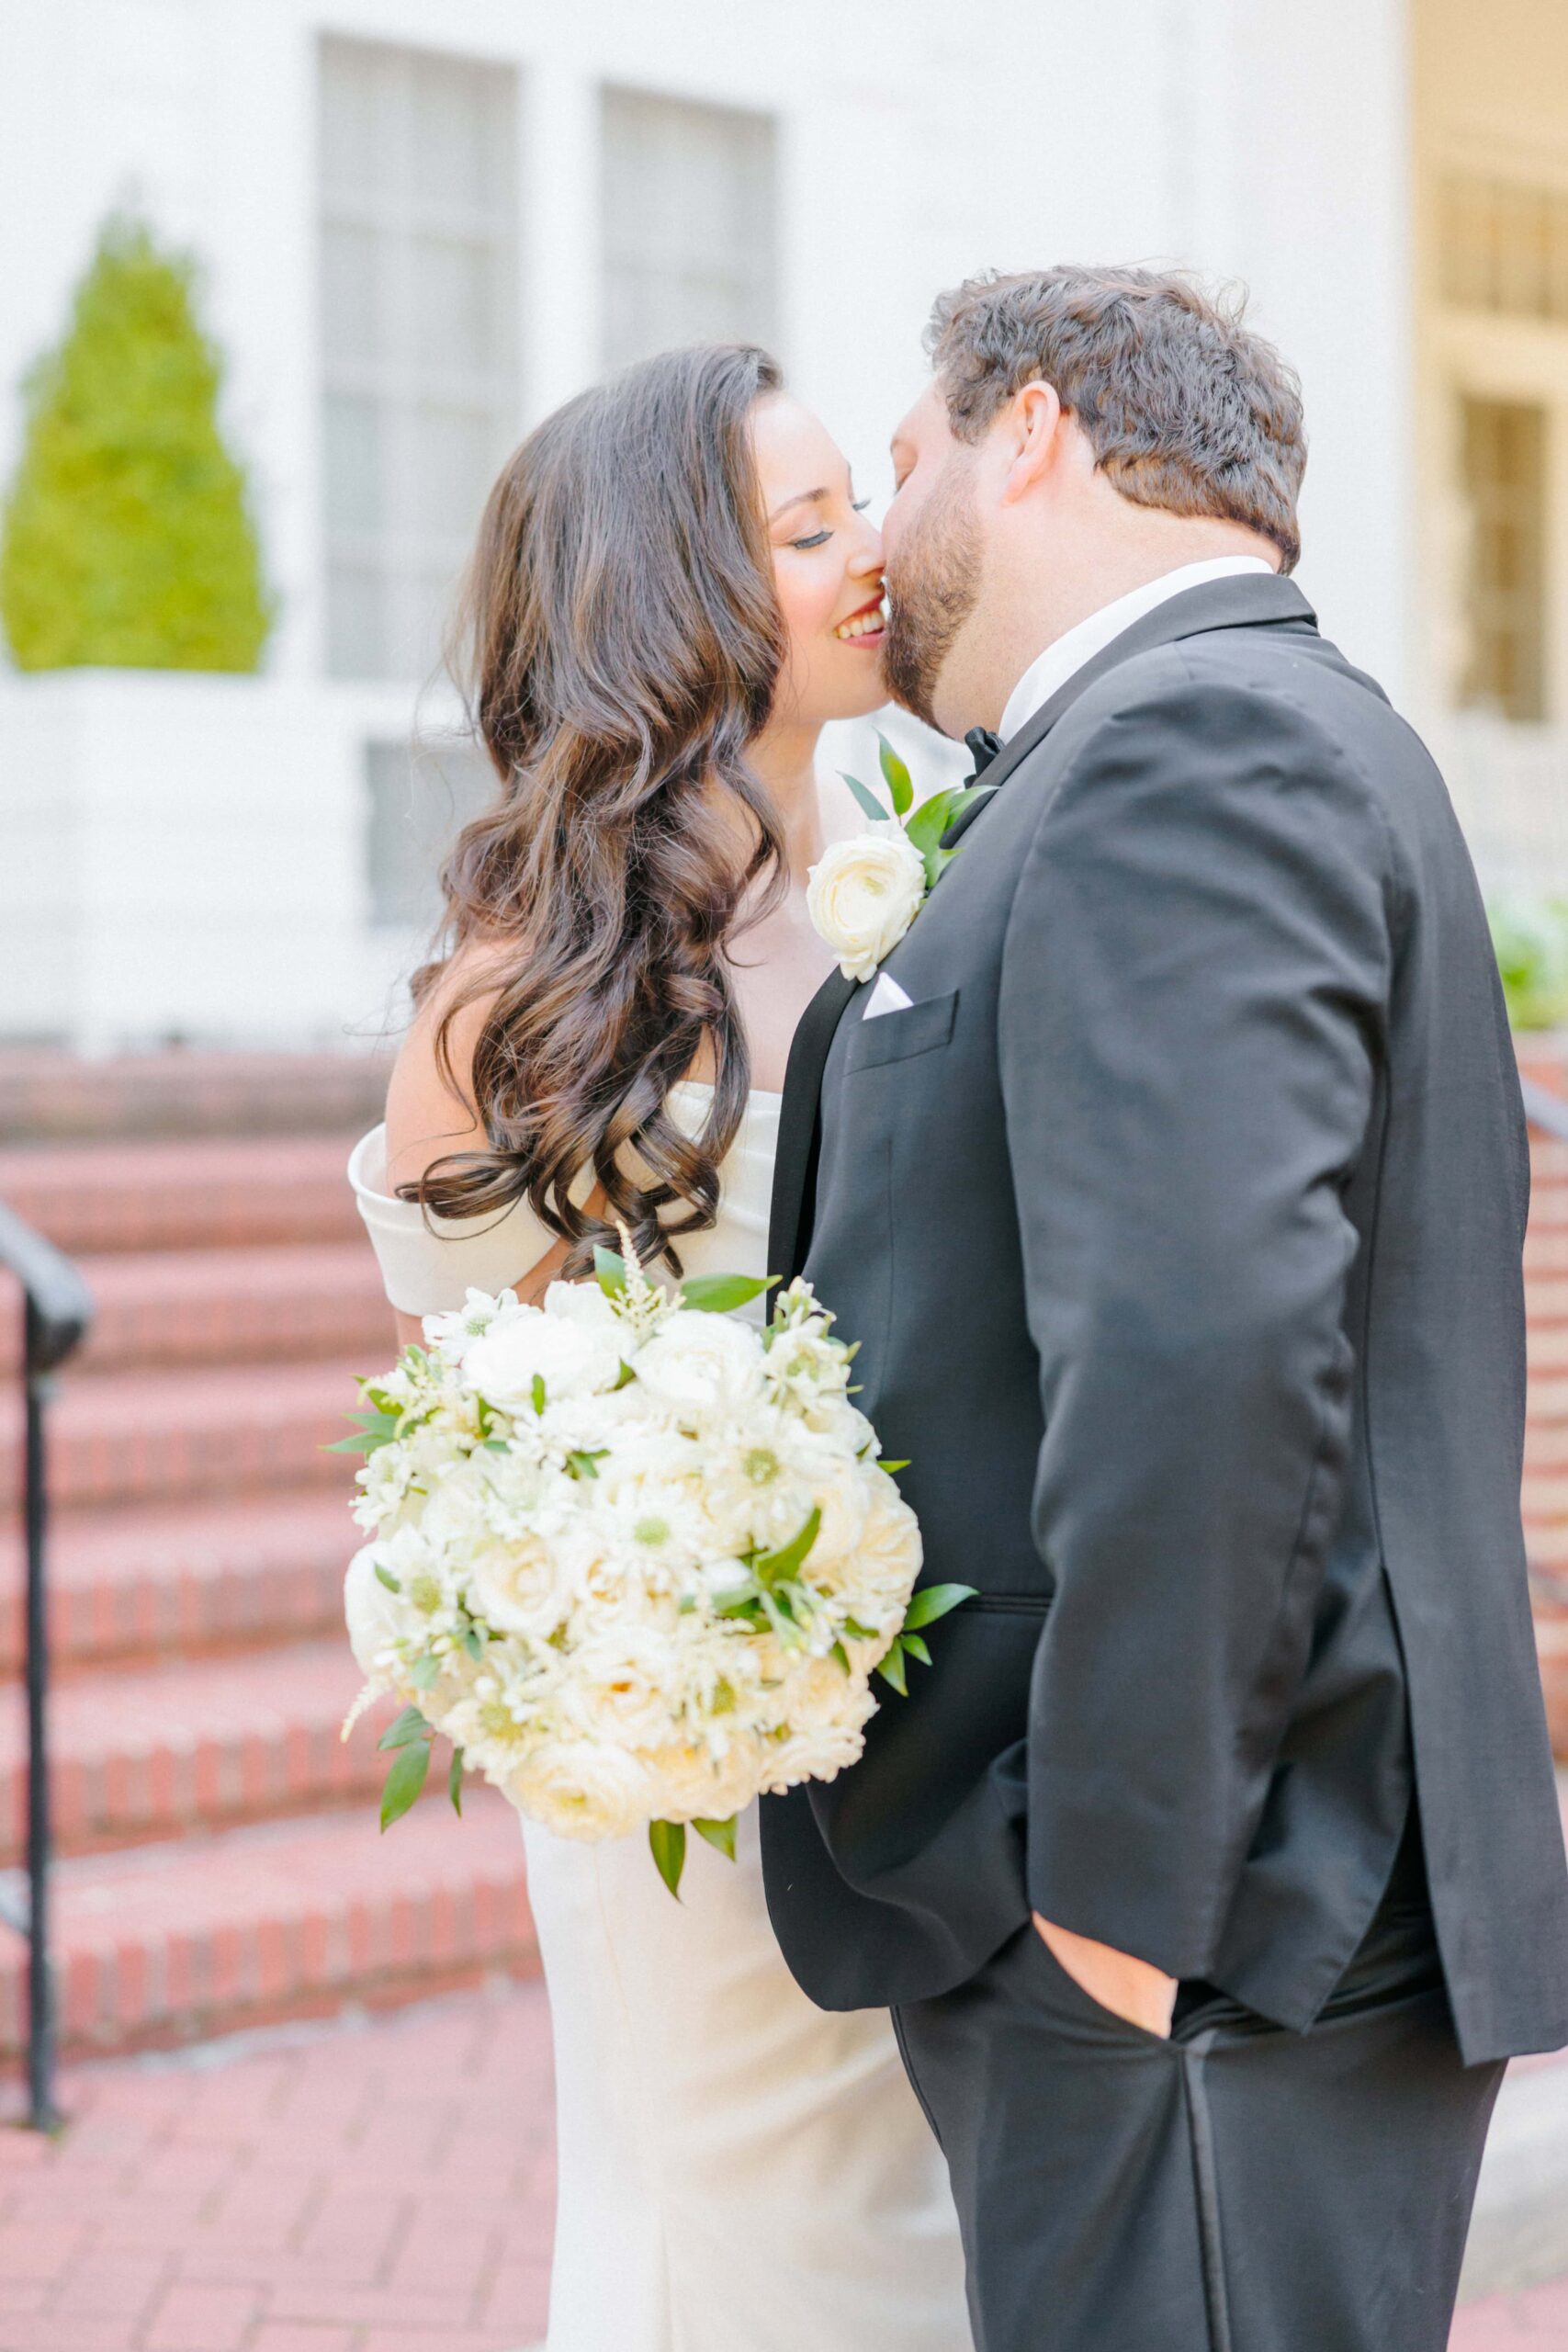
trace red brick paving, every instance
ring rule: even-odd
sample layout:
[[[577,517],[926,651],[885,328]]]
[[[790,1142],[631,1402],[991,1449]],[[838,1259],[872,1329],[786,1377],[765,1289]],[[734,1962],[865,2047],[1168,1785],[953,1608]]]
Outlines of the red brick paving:
[[[374,2019],[244,2037],[155,2060],[120,2060],[68,2069],[62,2089],[71,2121],[54,2144],[17,2129],[0,2129],[0,2352],[522,2352],[544,2336],[553,2187],[551,2093],[543,1987],[493,1986]],[[1558,2352],[1568,2344],[1568,2278],[1461,2308],[1450,2352]],[[19,2113],[19,2088],[0,2087],[0,2118]]]
[[[543,2336],[554,2175],[547,2030],[542,1987],[505,1985],[461,1995],[367,2022],[259,2035],[156,2060],[118,2060],[68,2069],[62,2086],[70,2123],[52,2144],[17,2129],[0,2129],[0,2352],[519,2352]],[[0,2114],[9,2122],[20,2110],[18,2086],[0,2088]]]
[[[1495,2296],[1461,2308],[1450,2339],[1450,2352],[1561,2352],[1568,2343],[1568,2278],[1517,2293]]]

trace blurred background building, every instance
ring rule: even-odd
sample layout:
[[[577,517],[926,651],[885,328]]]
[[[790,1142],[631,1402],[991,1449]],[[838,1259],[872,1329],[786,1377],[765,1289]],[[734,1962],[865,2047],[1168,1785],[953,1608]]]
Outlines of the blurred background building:
[[[490,477],[529,422],[606,368],[675,340],[744,334],[774,345],[879,501],[887,492],[886,432],[921,379],[919,332],[933,289],[972,270],[1066,258],[1171,258],[1250,285],[1257,318],[1301,368],[1313,437],[1303,579],[1330,632],[1438,737],[1479,854],[1497,877],[1568,871],[1562,795],[1568,663],[1568,17],[1558,0],[1122,0],[1088,11],[1046,0],[605,0],[592,11],[494,0],[54,0],[0,14],[0,482],[22,456],[25,372],[61,336],[106,218],[127,211],[197,263],[197,311],[225,359],[220,422],[246,479],[276,618],[255,674],[109,666],[0,669],[0,1038],[102,1047],[164,1040],[328,1046],[399,1023],[400,978],[419,954],[439,847],[487,781],[459,737],[438,656],[452,586]]]

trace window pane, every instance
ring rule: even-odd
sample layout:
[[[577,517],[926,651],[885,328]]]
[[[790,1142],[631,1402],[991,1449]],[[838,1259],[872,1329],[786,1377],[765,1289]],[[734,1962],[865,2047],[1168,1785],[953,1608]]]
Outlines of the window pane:
[[[613,368],[672,344],[706,339],[773,340],[775,333],[775,141],[772,118],[611,89],[604,94],[603,114],[605,360]]]
[[[324,409],[324,458],[327,520],[331,530],[367,535],[376,533],[382,514],[380,417],[373,401],[329,393]]]
[[[496,793],[496,779],[487,759],[473,745],[454,741],[412,747],[403,742],[373,742],[365,746],[367,806],[365,839],[366,873],[372,924],[378,928],[430,930],[441,914],[440,866],[463,826],[490,804]]]
[[[1461,698],[1518,721],[1538,721],[1545,717],[1545,529],[1547,421],[1544,409],[1531,404],[1465,400],[1462,422],[1464,485],[1470,506],[1467,597],[1469,661]]]
[[[1568,191],[1450,173],[1442,188],[1440,266],[1444,298],[1454,304],[1497,313],[1568,323]]]
[[[381,239],[374,230],[356,223],[329,221],[323,224],[321,249],[323,341],[328,360],[369,365],[384,355],[386,302],[383,282],[386,258]]]
[[[374,677],[387,673],[383,581],[378,569],[337,559],[330,564],[327,581],[327,653],[329,673],[338,676]]]

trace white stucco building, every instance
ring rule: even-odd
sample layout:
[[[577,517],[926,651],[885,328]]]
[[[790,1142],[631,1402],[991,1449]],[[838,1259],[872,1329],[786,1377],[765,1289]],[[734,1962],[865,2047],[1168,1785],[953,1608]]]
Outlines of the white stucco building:
[[[1451,0],[603,0],[592,9],[498,0],[56,0],[0,10],[0,479],[15,463],[25,366],[57,336],[105,213],[129,200],[205,266],[204,318],[228,355],[227,429],[249,469],[280,618],[260,678],[0,671],[0,1036],[64,1037],[89,1046],[164,1036],[333,1043],[395,1018],[435,846],[474,777],[459,750],[407,758],[417,705],[436,732],[451,712],[433,677],[440,613],[493,464],[534,418],[620,358],[694,334],[746,333],[773,345],[876,496],[886,493],[886,431],[921,378],[919,334],[933,290],[973,269],[1065,259],[1175,259],[1249,282],[1257,317],[1302,370],[1313,437],[1303,579],[1328,629],[1435,732],[1464,700],[1461,793],[1489,858],[1556,854],[1552,808],[1568,684],[1568,24],[1559,0],[1495,0],[1483,17]]]

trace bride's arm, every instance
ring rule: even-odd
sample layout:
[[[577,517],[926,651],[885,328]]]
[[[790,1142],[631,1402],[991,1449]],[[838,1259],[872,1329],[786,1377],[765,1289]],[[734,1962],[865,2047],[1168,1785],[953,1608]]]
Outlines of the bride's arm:
[[[443,1018],[455,995],[486,967],[479,951],[463,950],[457,956],[420,1007],[398,1053],[389,1082],[386,1113],[387,1182],[389,1191],[418,1178],[435,1161],[453,1152],[485,1148],[487,1139],[472,1096],[471,1075],[475,1050],[499,991],[499,981],[456,1012],[447,1031],[447,1052],[457,1091],[437,1061],[436,1041]],[[511,1285],[525,1301],[536,1302],[562,1269],[570,1245],[558,1239],[527,1266],[520,1268]],[[423,1338],[420,1316],[394,1310],[400,1346]],[[604,1205],[596,1187],[592,1206]]]

